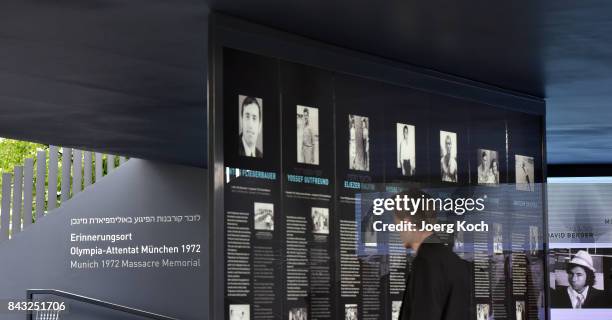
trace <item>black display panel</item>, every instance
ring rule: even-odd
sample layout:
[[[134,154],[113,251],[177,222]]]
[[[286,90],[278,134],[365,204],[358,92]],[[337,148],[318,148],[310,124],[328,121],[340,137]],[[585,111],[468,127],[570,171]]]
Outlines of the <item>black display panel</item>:
[[[276,60],[227,49],[224,56],[224,80],[233,85],[224,85],[225,175],[225,263],[226,267],[225,306],[228,319],[278,319],[282,313],[284,278],[278,276],[283,270],[279,262],[285,223],[280,200],[280,146],[278,72],[278,66]]]
[[[286,221],[285,246],[285,272],[287,281],[284,297],[286,319],[335,319],[333,306],[335,302],[336,288],[334,284],[335,273],[333,269],[336,255],[334,243],[335,218],[334,193],[334,153],[328,151],[334,149],[333,115],[333,79],[331,73],[290,63],[280,63],[280,69],[282,104],[282,135],[284,179],[283,192],[283,209]]]
[[[223,312],[225,319],[341,319],[397,319],[412,258],[395,233],[382,235],[371,230],[374,217],[364,213],[364,199],[373,194],[389,195],[410,187],[418,187],[439,198],[482,197],[486,199],[486,210],[477,216],[440,214],[439,222],[488,220],[491,231],[440,233],[439,237],[471,265],[473,281],[472,295],[474,319],[545,319],[542,298],[545,286],[542,235],[545,231],[542,191],[542,116],[512,110],[411,87],[266,56],[233,49],[223,48],[221,73],[223,98],[223,115],[223,183],[215,190],[223,194],[223,232],[224,278]],[[261,128],[254,140],[251,115],[258,104],[261,110]],[[247,118],[242,112],[251,109]]]

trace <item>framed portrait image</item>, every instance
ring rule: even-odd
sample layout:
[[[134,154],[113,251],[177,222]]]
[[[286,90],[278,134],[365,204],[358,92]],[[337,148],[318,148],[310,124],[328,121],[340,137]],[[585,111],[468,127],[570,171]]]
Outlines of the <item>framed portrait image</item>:
[[[241,156],[257,158],[263,158],[263,103],[262,99],[256,97],[241,95],[238,98],[239,116],[239,120],[238,131],[239,139],[238,154]]]
[[[401,123],[396,123],[397,157],[397,168],[401,170],[402,176],[413,176],[415,173],[416,164],[415,143],[415,126]]]
[[[441,155],[440,162],[441,180],[445,182],[451,182],[456,183],[458,179],[457,152],[457,134],[453,132],[444,131],[440,131],[440,145]]]
[[[317,108],[297,105],[296,110],[297,130],[296,134],[297,138],[297,162],[300,163],[314,165],[319,165],[319,109]]]
[[[369,151],[370,147],[369,118],[356,115],[349,115],[348,123],[349,125],[349,139],[348,143],[349,149],[349,169],[353,170],[366,171],[370,171],[370,155]]]

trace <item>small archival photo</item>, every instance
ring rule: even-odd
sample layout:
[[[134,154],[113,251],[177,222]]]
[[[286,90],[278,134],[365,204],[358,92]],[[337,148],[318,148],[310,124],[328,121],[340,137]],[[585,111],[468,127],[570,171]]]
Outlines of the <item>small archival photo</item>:
[[[526,320],[526,316],[525,301],[516,301],[515,304],[515,315],[516,315],[515,319],[518,320]]]
[[[230,304],[229,309],[229,319],[232,320],[249,320],[250,318],[250,305],[248,304]]]
[[[484,149],[477,149],[478,163],[477,171],[478,177],[478,184],[485,185],[498,185],[500,180],[499,179],[499,165],[498,152],[496,151]]]
[[[391,319],[394,320],[399,320],[401,308],[402,301],[392,301],[392,308]]]
[[[369,119],[370,118],[356,115],[349,115],[348,122],[349,120],[349,139],[348,143],[349,149],[349,169],[353,170],[366,171],[370,171],[370,144]]]
[[[296,113],[297,115],[297,162],[305,164],[315,165],[319,165],[319,112],[318,108],[297,105]]]
[[[289,311],[289,313],[288,320],[307,320],[307,308],[303,307],[298,307],[300,308],[291,308]]]
[[[489,320],[489,308],[490,310],[489,304],[477,304],[476,312],[476,316],[477,320]]]
[[[494,223],[493,226],[493,233],[494,231],[493,240],[493,250],[494,254],[503,254],[503,240],[502,225],[498,223]]]
[[[456,183],[457,181],[458,170],[457,161],[457,134],[453,132],[444,131],[440,131],[440,160],[441,180],[445,182],[451,182]]]
[[[254,230],[270,231],[274,231],[274,207],[272,203],[266,203],[254,202]]]
[[[263,136],[262,132],[263,124],[263,103],[261,98],[243,95],[239,95],[238,99],[239,115],[239,133],[238,155],[246,157],[263,158]]]
[[[529,226],[529,231],[530,229],[529,236],[529,251],[530,255],[535,256],[536,256],[538,252],[539,240],[538,242],[539,236],[539,231],[537,226]]]
[[[318,234],[322,234],[329,235],[329,208],[313,207],[311,209],[311,216],[313,224],[313,233]]]
[[[526,156],[519,155],[515,155],[515,162],[516,184],[516,190],[534,192],[534,158]]]
[[[345,320],[357,320],[358,318],[358,308],[357,304],[345,304]]]
[[[411,125],[400,123],[396,123],[397,157],[397,168],[401,170],[402,176],[413,176],[415,173],[416,162],[415,151],[415,127]]]

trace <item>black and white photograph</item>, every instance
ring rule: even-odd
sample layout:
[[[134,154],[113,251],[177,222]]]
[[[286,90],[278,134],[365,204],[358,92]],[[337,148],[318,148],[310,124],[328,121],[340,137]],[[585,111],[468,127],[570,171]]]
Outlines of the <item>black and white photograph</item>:
[[[515,155],[515,161],[516,183],[516,190],[534,192],[534,158],[526,156],[519,155]]]
[[[345,304],[345,320],[357,320],[358,318],[358,308],[357,304]]]
[[[232,320],[250,320],[250,305],[246,304],[230,304],[229,309],[229,319]]]
[[[313,233],[318,234],[322,234],[329,235],[329,208],[313,207],[311,209],[311,214],[313,225]]]
[[[493,226],[493,253],[496,254],[502,254],[503,252],[503,240],[502,225],[498,223],[494,223]]]
[[[440,161],[441,175],[441,180],[445,182],[451,182],[456,183],[458,174],[457,157],[457,134],[453,132],[440,131],[440,153],[441,157]]]
[[[397,168],[400,169],[403,176],[414,176],[416,164],[415,147],[415,127],[407,124],[397,123],[396,126],[397,154]]]
[[[401,308],[402,301],[392,301],[392,307],[391,320],[399,320]]]
[[[274,229],[274,207],[272,203],[266,203],[254,202],[254,230],[273,231]]]
[[[476,311],[477,320],[489,320],[489,311],[490,307],[489,304],[477,304]]]
[[[370,171],[370,162],[369,164],[370,156],[369,152],[370,147],[369,119],[370,118],[356,115],[349,115],[349,139],[348,143],[349,147],[349,169],[353,170],[366,171]]]
[[[515,304],[515,312],[516,316],[515,319],[518,320],[526,320],[526,314],[525,305],[525,301],[516,301]]]
[[[530,230],[529,235],[529,241],[530,255],[535,256],[536,254],[537,256],[539,243],[538,242],[539,235],[538,228],[537,226],[530,226],[529,229]]]
[[[604,259],[611,259],[610,250],[598,249],[596,254],[594,249],[571,249],[568,253],[566,248],[563,252],[556,252],[553,248],[554,256],[554,265],[551,269],[551,287],[550,294],[551,308],[570,309],[607,308],[612,307],[612,300],[606,293],[605,283],[604,279],[610,276],[605,274],[604,269]]]
[[[318,108],[297,105],[296,113],[297,115],[297,162],[306,164],[315,165],[319,165],[319,112]]]
[[[361,240],[364,246],[369,247],[377,247],[377,236],[378,232],[374,228],[374,224],[377,220],[377,216],[371,213],[367,213],[362,216],[361,222],[361,229],[362,233],[361,236]]]
[[[288,320],[307,320],[307,308],[303,307],[299,308],[293,308],[289,310],[289,315]]]
[[[477,171],[478,179],[477,177],[478,184],[491,185],[495,185],[499,184],[499,165],[498,152],[496,151],[484,149],[478,149],[477,152],[478,160],[478,164]]]
[[[464,231],[456,231],[454,235],[454,239],[453,250],[456,253],[461,253],[465,251]]]
[[[241,95],[239,95],[239,151],[240,156],[259,158],[263,158],[263,139],[262,135],[263,121],[263,108],[262,99],[256,97]]]

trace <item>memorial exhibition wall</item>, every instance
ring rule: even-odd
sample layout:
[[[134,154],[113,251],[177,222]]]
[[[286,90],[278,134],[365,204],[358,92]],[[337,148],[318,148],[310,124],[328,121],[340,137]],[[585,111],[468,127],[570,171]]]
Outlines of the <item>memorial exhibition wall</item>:
[[[438,232],[438,236],[471,266],[473,319],[546,319],[545,213],[543,186],[544,115],[542,109],[531,112],[421,88],[384,81],[384,74],[378,78],[324,68],[269,54],[267,50],[250,50],[231,45],[221,45],[222,41],[213,46],[212,121],[219,122],[212,127],[214,173],[211,183],[214,216],[211,223],[213,243],[211,277],[214,313],[226,319],[397,319],[412,255],[401,245],[397,233],[382,233],[372,230],[371,198],[392,195],[410,188],[419,188],[434,197],[455,199],[484,198],[485,210],[476,214],[438,214],[438,222],[488,223],[488,230]]]

